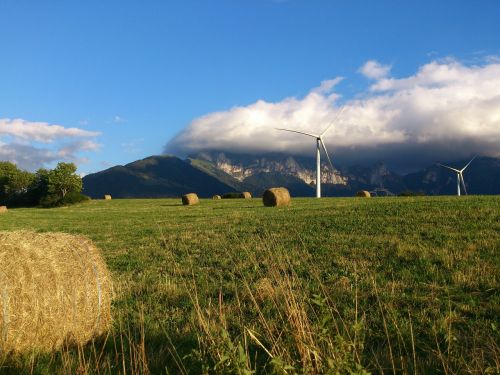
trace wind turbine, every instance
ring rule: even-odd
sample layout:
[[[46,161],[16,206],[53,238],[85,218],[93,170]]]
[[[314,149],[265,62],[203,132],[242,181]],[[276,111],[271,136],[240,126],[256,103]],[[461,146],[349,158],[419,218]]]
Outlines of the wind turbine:
[[[323,148],[328,161],[332,169],[333,174],[334,168],[323,140],[324,135],[338,118],[343,111],[345,107],[343,107],[332,122],[328,126],[322,133],[318,134],[313,134],[290,129],[280,128],[275,128],[278,130],[291,132],[300,134],[315,138],[316,140],[316,197],[319,198],[321,197],[321,168],[320,164],[321,152],[321,148]]]
[[[476,155],[461,169],[459,170],[443,164],[438,163],[438,165],[446,168],[451,170],[455,172],[457,176],[457,195],[459,196],[461,195],[460,184],[462,183],[464,190],[465,194],[467,195],[466,187],[465,184],[463,176],[463,172],[470,164],[476,157],[478,155]]]

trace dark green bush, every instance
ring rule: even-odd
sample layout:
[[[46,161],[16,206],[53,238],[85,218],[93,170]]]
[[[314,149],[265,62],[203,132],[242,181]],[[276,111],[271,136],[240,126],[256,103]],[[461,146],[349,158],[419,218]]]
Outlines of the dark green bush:
[[[90,197],[79,192],[71,192],[66,194],[66,195],[62,200],[63,205],[66,205],[79,203],[87,201],[91,200],[90,199]]]
[[[64,198],[61,199],[58,195],[54,194],[47,195],[40,201],[40,205],[46,208],[57,207],[74,204],[84,202],[89,200],[91,198],[79,192],[71,192],[66,194]]]
[[[400,193],[399,196],[425,196],[425,193],[420,191],[415,191],[407,190]]]
[[[230,192],[222,195],[222,199],[233,199],[244,198],[243,194],[240,192]]]
[[[58,207],[63,205],[62,200],[57,195],[53,194],[49,194],[44,197],[40,200],[40,206],[45,208]]]

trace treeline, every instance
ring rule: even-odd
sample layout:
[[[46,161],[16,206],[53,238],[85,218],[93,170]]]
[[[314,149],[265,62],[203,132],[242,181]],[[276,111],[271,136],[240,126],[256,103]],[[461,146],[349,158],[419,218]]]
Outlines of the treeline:
[[[52,207],[79,202],[90,199],[82,194],[82,178],[76,174],[76,165],[72,163],[58,163],[56,167],[51,170],[42,168],[33,173],[19,169],[13,162],[0,162],[0,205],[5,205],[9,207],[30,206],[37,206]]]

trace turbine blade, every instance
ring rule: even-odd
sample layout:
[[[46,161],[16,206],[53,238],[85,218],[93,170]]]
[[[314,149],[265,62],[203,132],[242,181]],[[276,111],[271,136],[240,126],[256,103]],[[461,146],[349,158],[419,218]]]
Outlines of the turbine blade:
[[[461,171],[462,172],[465,170],[476,157],[478,155],[476,155],[465,165],[466,166],[462,168]]]
[[[320,142],[324,151],[328,161],[332,170],[332,173],[334,173],[335,169],[333,166],[332,162],[330,158],[324,142],[320,137]]]
[[[320,137],[319,136],[312,134],[299,131],[287,129],[281,128],[274,128],[277,130],[286,131],[300,134],[310,136],[316,138]]]
[[[458,173],[460,173],[460,171],[454,168],[450,167],[449,166],[438,163],[436,164],[443,167],[444,167]]]
[[[464,179],[462,173],[458,174],[460,175],[460,179],[462,183],[464,190],[466,196],[467,194],[467,192]]]
[[[345,107],[344,105],[327,127],[320,135],[321,136],[323,136],[335,122],[339,119],[341,114],[342,114],[345,109]]]

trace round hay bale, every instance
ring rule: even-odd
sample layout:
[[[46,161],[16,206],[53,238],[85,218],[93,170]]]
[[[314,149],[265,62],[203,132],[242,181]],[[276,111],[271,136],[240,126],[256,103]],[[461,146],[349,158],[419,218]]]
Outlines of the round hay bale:
[[[199,203],[199,199],[196,193],[189,193],[182,196],[182,204],[185,205],[194,205]]]
[[[112,200],[112,196],[110,195],[104,195],[103,199],[106,200]]]
[[[7,212],[8,208],[7,210],[7,206],[0,206],[0,213],[4,213]]]
[[[371,195],[370,192],[369,192],[365,190],[361,190],[356,193],[356,197],[364,197],[368,198],[372,196]]]
[[[251,199],[252,197],[251,193],[249,192],[242,192],[241,194],[241,198],[247,199]]]
[[[215,195],[211,198],[214,200],[220,200],[221,198],[221,196],[219,195]]]
[[[263,193],[262,199],[263,199],[264,206],[289,206],[291,202],[291,198],[288,189],[281,187],[276,188],[271,188],[267,190]]]
[[[57,349],[63,344],[83,344],[108,330],[111,323],[111,314],[110,310],[112,294],[111,278],[106,266],[97,248],[85,237],[59,233],[37,233],[29,231],[19,231],[9,232],[1,231],[0,237],[0,355],[12,352],[38,351],[43,352]]]

